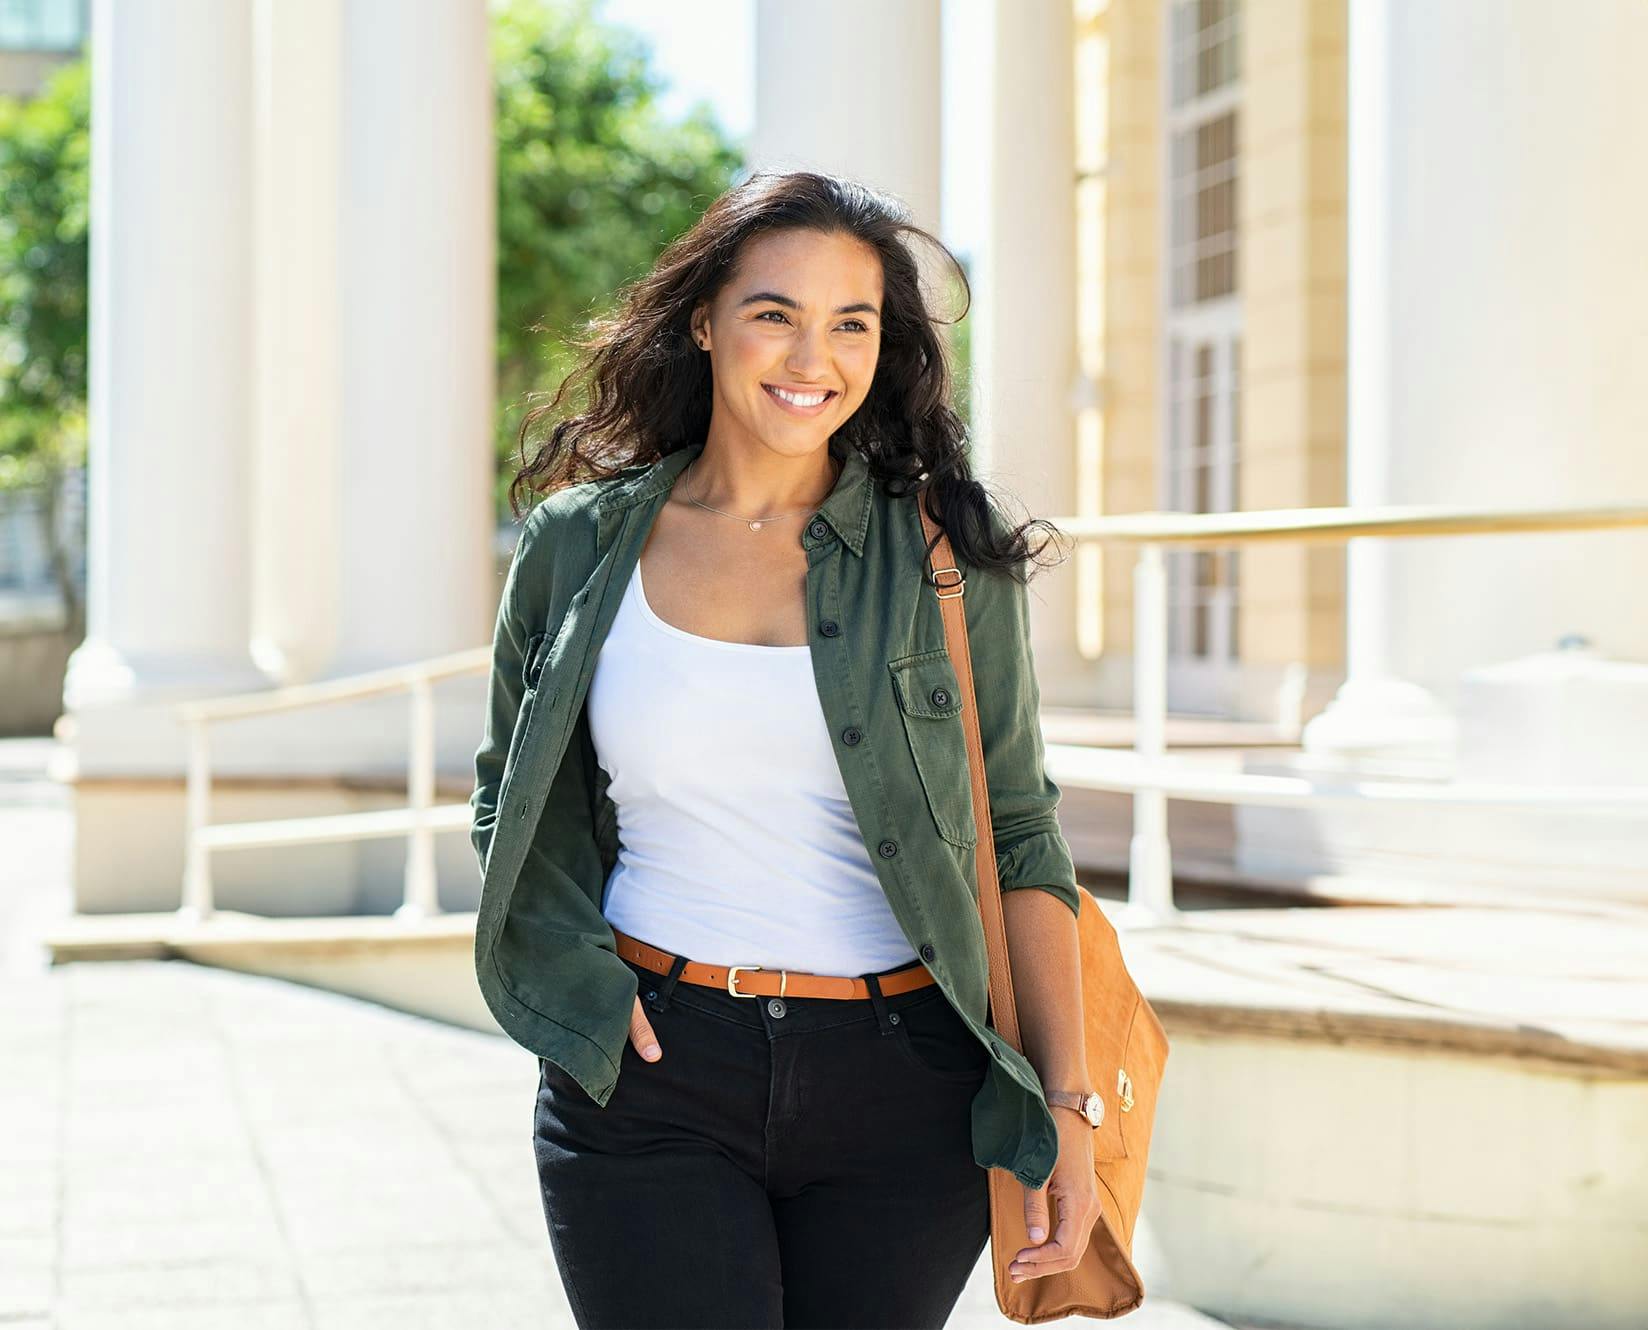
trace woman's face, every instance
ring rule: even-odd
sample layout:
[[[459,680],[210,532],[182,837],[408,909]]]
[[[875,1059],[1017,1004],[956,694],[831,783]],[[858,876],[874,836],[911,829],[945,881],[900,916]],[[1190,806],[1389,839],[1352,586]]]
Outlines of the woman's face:
[[[875,251],[852,237],[798,230],[762,234],[746,244],[734,274],[711,305],[694,310],[694,337],[711,355],[714,391],[711,434],[731,425],[778,452],[797,457],[821,447],[855,413],[870,391],[878,359],[883,281],[880,261]],[[786,401],[776,390],[784,390],[801,401]]]

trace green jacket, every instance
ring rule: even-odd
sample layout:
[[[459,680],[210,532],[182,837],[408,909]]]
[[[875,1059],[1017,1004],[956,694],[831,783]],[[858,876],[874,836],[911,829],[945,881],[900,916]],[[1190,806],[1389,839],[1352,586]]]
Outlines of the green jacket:
[[[552,493],[528,515],[507,577],[497,619],[484,737],[476,756],[472,838],[484,878],[474,946],[479,987],[502,1028],[525,1048],[565,1069],[602,1106],[615,1088],[638,986],[602,914],[603,889],[618,852],[616,812],[592,746],[584,704],[597,657],[651,525],[677,477],[703,445],[692,445],[653,462]],[[1031,1188],[1045,1184],[1057,1157],[1056,1127],[1034,1067],[989,1027],[985,944],[977,903],[974,820],[957,677],[946,649],[939,601],[923,574],[924,538],[915,499],[889,497],[856,450],[848,447],[844,467],[829,497],[798,531],[807,558],[806,593],[817,691],[868,854],[905,936],[993,1057],[990,1070],[971,1106],[973,1153],[979,1166],[1006,1168]],[[1007,574],[964,567],[966,608],[1001,889],[1038,887],[1080,909],[1073,863],[1055,816],[1061,793],[1045,769],[1024,585]]]

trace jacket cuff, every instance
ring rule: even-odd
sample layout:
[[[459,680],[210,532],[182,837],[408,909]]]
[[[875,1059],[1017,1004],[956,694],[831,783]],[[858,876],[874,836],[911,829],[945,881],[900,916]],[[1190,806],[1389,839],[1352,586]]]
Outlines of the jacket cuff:
[[[998,857],[998,880],[1002,893],[1024,888],[1038,888],[1059,897],[1079,918],[1080,906],[1080,888],[1076,880],[1073,862],[1068,846],[1060,832],[1055,830],[1034,834],[1018,842]]]

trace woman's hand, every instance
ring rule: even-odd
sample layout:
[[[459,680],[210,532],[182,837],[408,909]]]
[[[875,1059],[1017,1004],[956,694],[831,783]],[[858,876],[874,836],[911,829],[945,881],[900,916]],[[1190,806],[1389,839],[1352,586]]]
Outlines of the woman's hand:
[[[1100,1211],[1093,1155],[1093,1128],[1079,1113],[1065,1107],[1055,1107],[1052,1112],[1058,1125],[1059,1155],[1046,1185],[1040,1189],[1025,1189],[1025,1224],[1033,1245],[1019,1250],[1008,1270],[1014,1282],[1076,1267],[1082,1256]],[[1049,1196],[1056,1207],[1057,1224],[1049,1239]]]
[[[655,1061],[662,1055],[657,1038],[645,1015],[639,996],[634,999],[632,1018],[630,1025],[630,1038],[632,1043],[643,1058],[649,1061]]]

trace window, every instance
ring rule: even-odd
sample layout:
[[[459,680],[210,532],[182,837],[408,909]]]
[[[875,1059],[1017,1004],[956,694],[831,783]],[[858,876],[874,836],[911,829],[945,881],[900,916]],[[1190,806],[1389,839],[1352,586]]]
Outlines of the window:
[[[0,0],[0,49],[19,51],[74,51],[84,43],[87,30],[87,0]]]
[[[1165,424],[1162,506],[1182,512],[1224,512],[1237,507],[1239,381],[1241,320],[1238,285],[1238,244],[1240,17],[1239,0],[1170,0],[1165,38],[1170,43],[1166,117],[1167,233]],[[1168,555],[1170,699],[1176,708],[1222,711],[1227,703],[1222,677],[1237,661],[1238,556],[1235,551],[1179,551]]]

